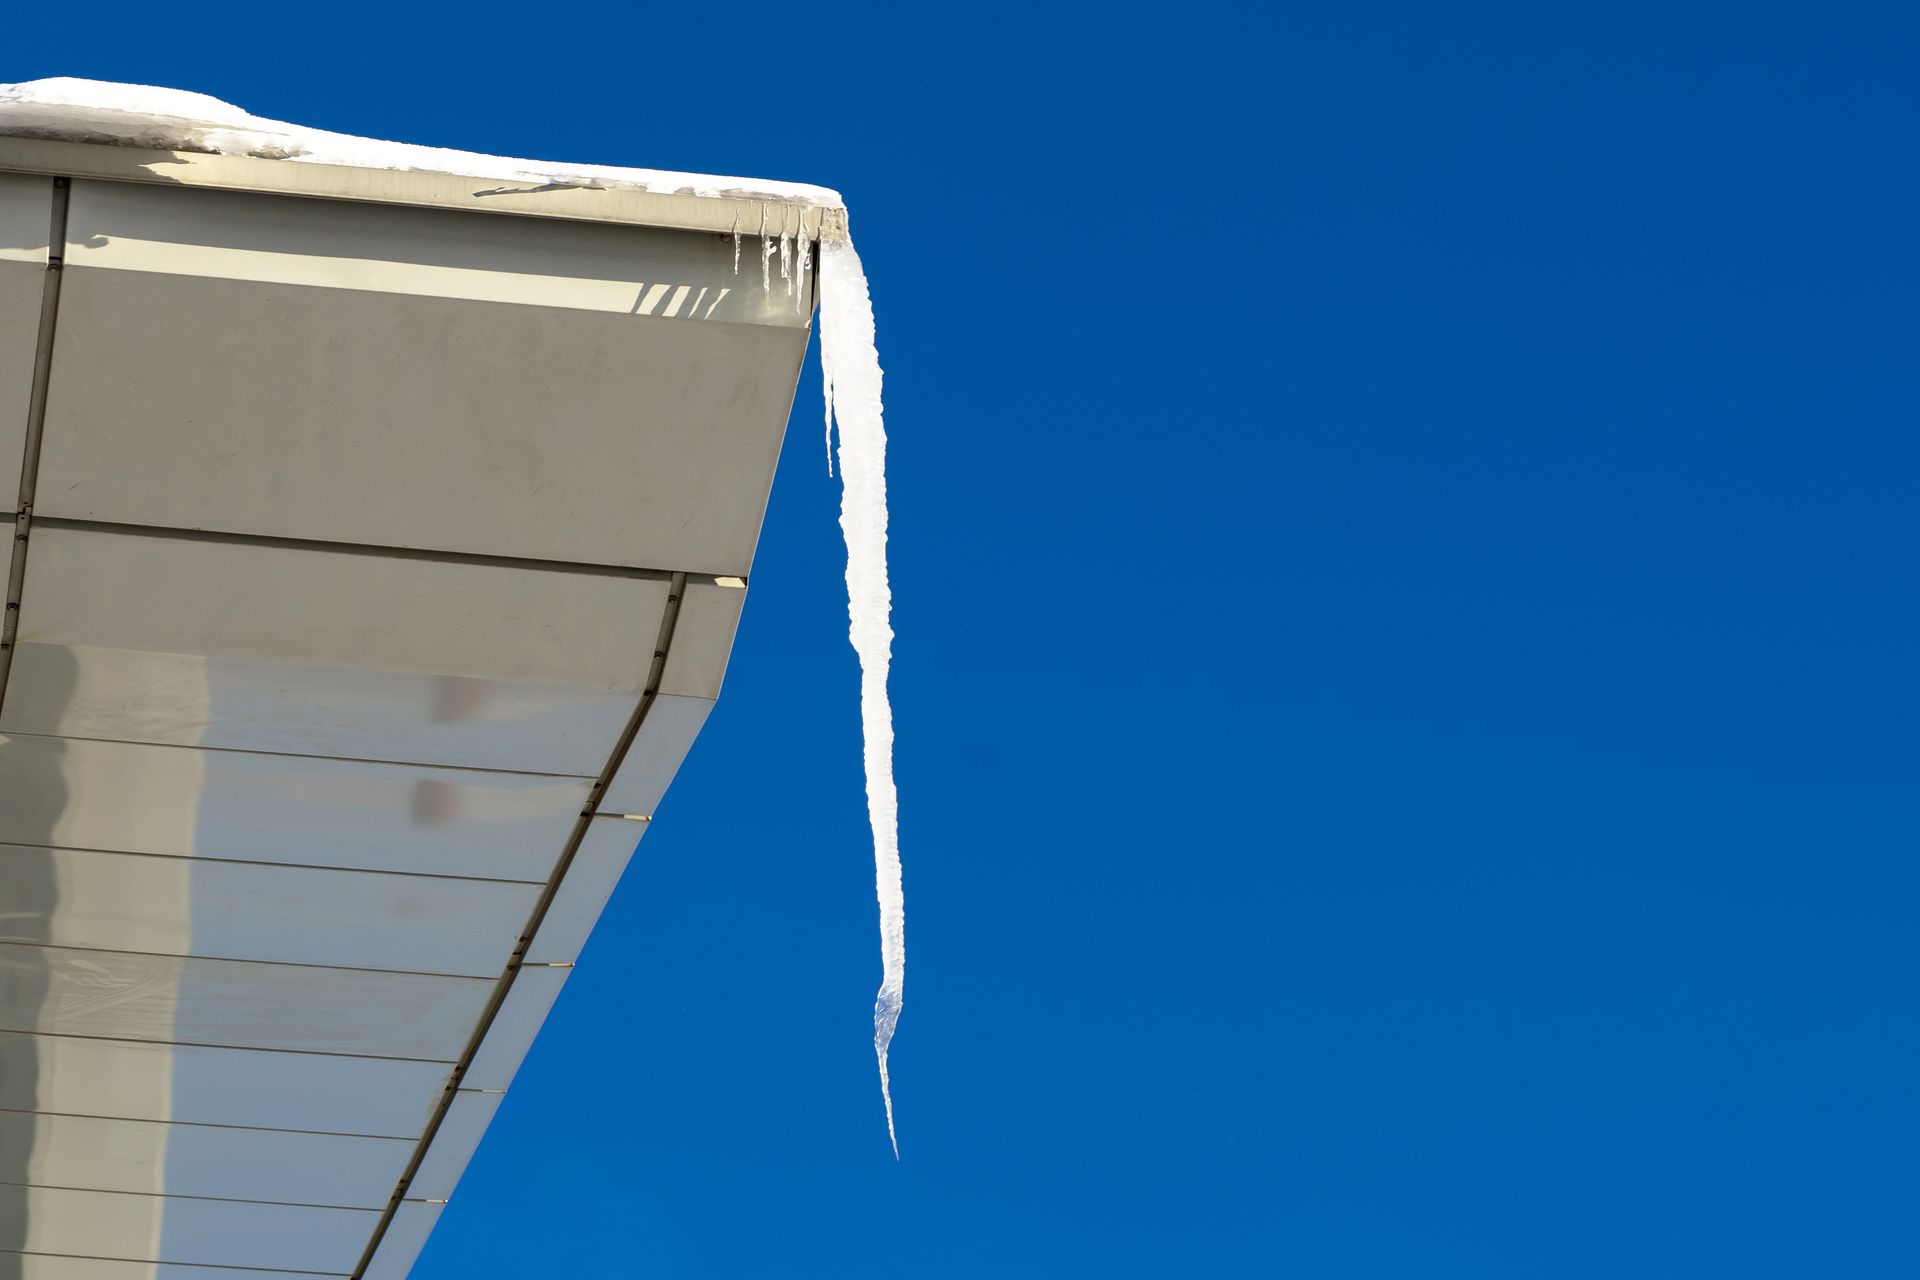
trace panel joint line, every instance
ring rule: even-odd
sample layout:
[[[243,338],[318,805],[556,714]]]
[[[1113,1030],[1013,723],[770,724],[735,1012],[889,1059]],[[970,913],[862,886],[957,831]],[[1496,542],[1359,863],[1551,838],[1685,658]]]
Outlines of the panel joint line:
[[[3,707],[17,640],[28,549],[30,541],[63,272],[71,181],[66,175],[52,178],[49,242],[32,376],[26,435],[13,524],[3,618],[0,622],[0,707]]]
[[[454,1070],[430,1120],[351,1278],[360,1280],[376,1256],[395,1215],[427,1155],[470,1066],[491,1029],[524,962],[524,958],[545,917],[596,814],[597,801],[604,794],[638,736],[663,684],[668,657],[690,575],[676,571],[671,578],[646,684],[638,704],[606,764],[529,919],[473,1035]],[[537,965],[533,968],[573,968],[572,964]]]

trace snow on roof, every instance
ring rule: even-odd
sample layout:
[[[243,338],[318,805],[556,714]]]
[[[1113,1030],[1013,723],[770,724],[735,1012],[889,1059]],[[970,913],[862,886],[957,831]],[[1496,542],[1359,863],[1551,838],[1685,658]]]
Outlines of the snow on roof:
[[[845,208],[838,192],[813,185],[634,168],[516,159],[339,134],[259,117],[211,96],[180,90],[61,77],[0,86],[0,135],[271,159],[368,169],[436,173],[557,188],[642,190],[657,193],[758,200],[835,209]]]

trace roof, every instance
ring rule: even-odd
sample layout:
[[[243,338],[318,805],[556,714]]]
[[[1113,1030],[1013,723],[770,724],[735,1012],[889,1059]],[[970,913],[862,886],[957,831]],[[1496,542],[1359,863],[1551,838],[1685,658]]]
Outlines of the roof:
[[[0,921],[0,1229],[36,1280],[166,1274],[239,1280],[267,1270],[393,1278],[409,1268],[720,690],[814,308],[813,236],[838,212],[806,195],[601,186],[492,195],[466,176],[143,148],[71,137],[0,137],[0,477],[0,519],[14,526],[0,687],[0,871],[13,905]],[[732,220],[757,207],[792,211],[780,259],[737,259]]]
[[[0,86],[0,168],[183,185],[720,232],[796,234],[845,239],[845,204],[835,190],[807,184],[625,167],[524,160],[350,136],[258,117],[209,96],[176,90],[61,78]]]

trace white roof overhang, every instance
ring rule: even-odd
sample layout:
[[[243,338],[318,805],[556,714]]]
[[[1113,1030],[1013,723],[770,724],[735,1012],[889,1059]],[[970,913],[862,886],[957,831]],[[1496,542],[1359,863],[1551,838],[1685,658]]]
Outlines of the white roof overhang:
[[[757,250],[737,267],[732,230],[840,235],[844,214],[797,198],[606,189],[509,190],[481,179],[5,136],[0,155],[0,519],[12,527],[0,709],[0,1246],[22,1280],[244,1280],[255,1273],[401,1277],[413,1262],[682,758],[718,695],[810,326],[812,275],[762,288]]]

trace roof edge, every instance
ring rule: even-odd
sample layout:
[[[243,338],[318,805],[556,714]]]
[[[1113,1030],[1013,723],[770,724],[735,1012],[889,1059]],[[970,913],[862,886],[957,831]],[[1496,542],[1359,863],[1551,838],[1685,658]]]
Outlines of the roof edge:
[[[0,136],[0,172],[185,186],[348,201],[640,226],[722,234],[803,233],[812,238],[841,242],[848,238],[846,212],[801,199],[751,193],[704,195],[615,188],[534,185],[427,171],[384,169],[15,136]]]

